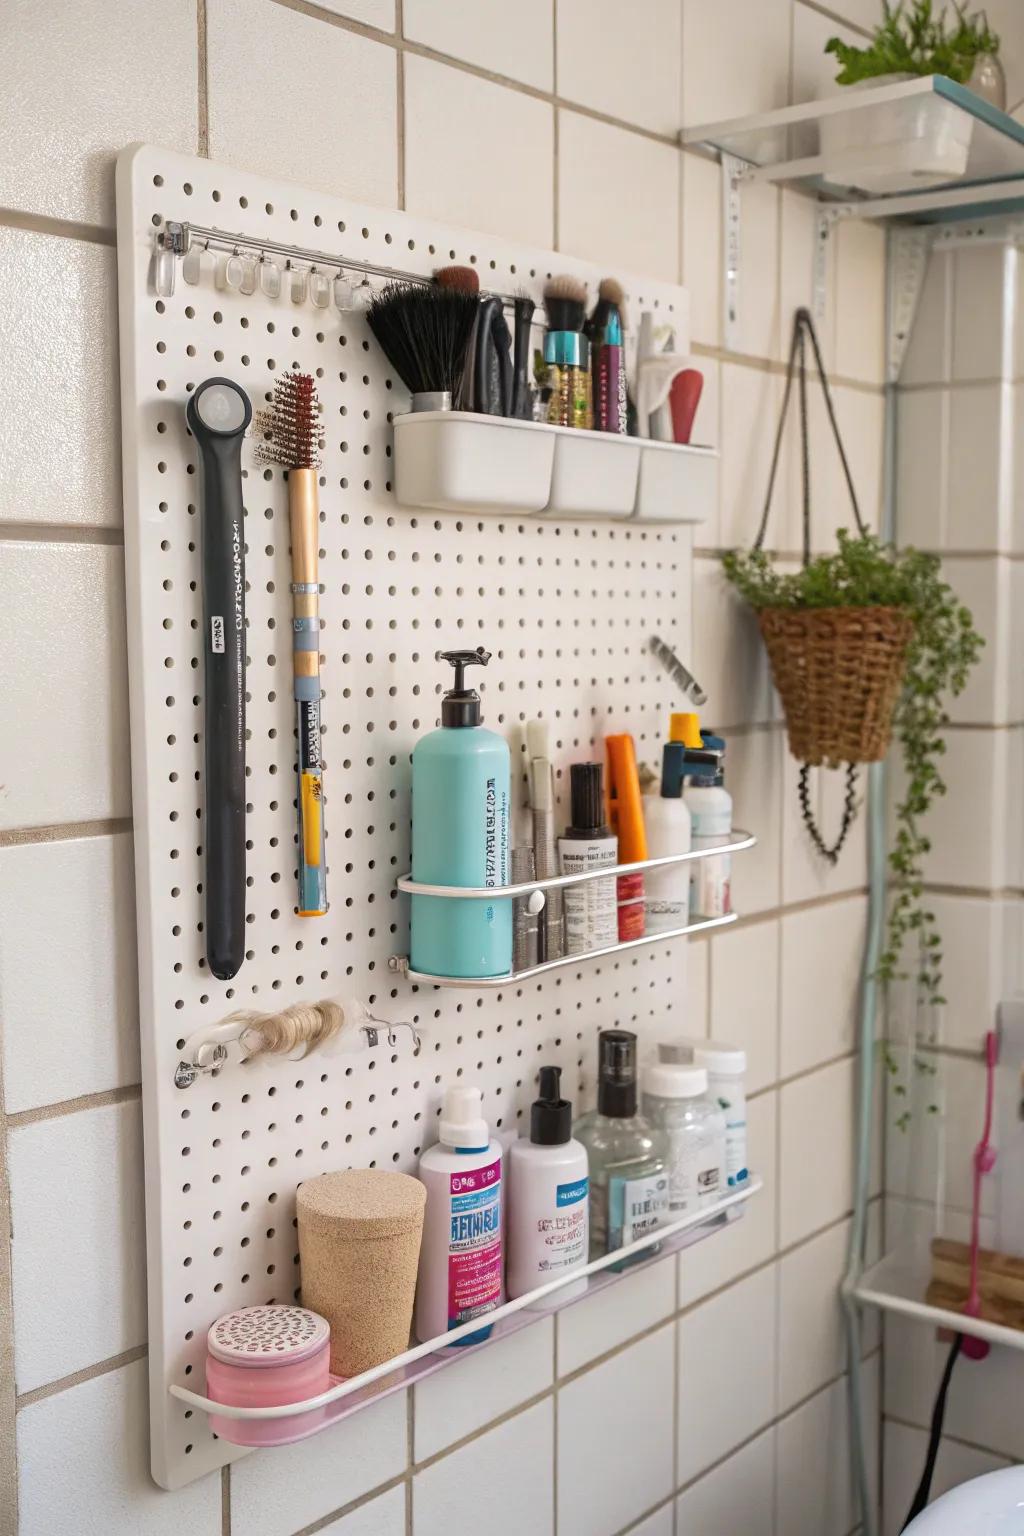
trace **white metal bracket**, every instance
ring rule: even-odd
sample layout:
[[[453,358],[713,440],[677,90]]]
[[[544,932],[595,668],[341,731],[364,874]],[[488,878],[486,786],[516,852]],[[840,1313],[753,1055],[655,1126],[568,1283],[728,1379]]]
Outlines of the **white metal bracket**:
[[[812,312],[816,325],[820,328],[825,318],[828,295],[828,266],[833,232],[839,217],[835,205],[819,205],[815,228],[812,282]]]
[[[890,276],[890,295],[886,344],[887,379],[893,384],[898,380],[909,341],[927,267],[928,256],[936,234],[932,227],[896,226],[890,232],[889,254]]]
[[[754,168],[747,162],[723,151],[721,155],[722,185],[722,244],[724,268],[722,297],[723,307],[723,344],[728,351],[738,350],[740,310],[741,223],[741,207],[740,184],[752,176]]]

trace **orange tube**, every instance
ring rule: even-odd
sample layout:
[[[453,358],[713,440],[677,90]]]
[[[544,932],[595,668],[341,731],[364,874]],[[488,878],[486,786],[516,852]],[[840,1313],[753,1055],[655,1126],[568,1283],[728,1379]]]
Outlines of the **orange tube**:
[[[631,735],[622,732],[605,738],[607,820],[618,836],[618,858],[620,863],[638,862],[649,857],[634,743]],[[645,930],[644,887],[643,873],[637,873],[618,877],[618,932],[620,943],[644,936]]]

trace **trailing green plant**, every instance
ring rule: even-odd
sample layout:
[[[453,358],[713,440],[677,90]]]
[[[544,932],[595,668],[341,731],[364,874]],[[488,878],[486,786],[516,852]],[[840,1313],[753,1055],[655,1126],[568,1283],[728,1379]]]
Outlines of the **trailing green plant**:
[[[848,85],[894,73],[922,76],[940,74],[961,83],[968,82],[979,54],[998,54],[1001,38],[989,27],[985,11],[970,12],[954,0],[952,21],[945,6],[938,12],[932,0],[901,0],[893,5],[883,0],[883,18],[867,47],[854,46],[835,35],[827,41],[825,52],[834,54],[838,63],[837,84]]]
[[[724,571],[740,596],[755,610],[890,606],[905,609],[913,622],[902,689],[894,715],[894,733],[902,752],[904,783],[895,810],[895,833],[890,853],[891,897],[884,951],[876,975],[881,982],[913,979],[920,1010],[942,1006],[942,942],[934,913],[925,899],[923,863],[931,845],[922,825],[934,801],[947,791],[939,766],[946,747],[941,733],[948,720],[946,701],[961,692],[984,643],[974,627],[973,617],[942,577],[939,556],[889,545],[870,533],[859,537],[839,529],[837,553],[820,556],[796,572],[779,572],[763,550],[728,552],[723,559]],[[915,946],[912,973],[903,968],[907,944]],[[914,1067],[921,1072],[935,1070],[917,1054]],[[906,1084],[896,1082],[897,1096],[907,1099]],[[898,1077],[898,1065],[888,1057],[888,1070]],[[909,1108],[896,1123],[909,1123]]]

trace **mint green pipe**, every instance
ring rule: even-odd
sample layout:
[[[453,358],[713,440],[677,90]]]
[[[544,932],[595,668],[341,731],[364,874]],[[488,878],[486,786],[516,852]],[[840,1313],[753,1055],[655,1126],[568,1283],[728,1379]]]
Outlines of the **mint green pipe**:
[[[861,1350],[861,1310],[854,1293],[863,1271],[870,1174],[875,1086],[875,1040],[880,988],[875,978],[881,953],[887,903],[888,854],[886,833],[887,763],[872,763],[868,770],[868,866],[869,894],[866,939],[862,965],[859,1034],[858,1112],[856,1130],[854,1203],[845,1275],[841,1288],[848,1347],[848,1383],[851,1461],[860,1509],[862,1536],[877,1536],[878,1512],[873,1505],[864,1434]],[[882,536],[889,541],[895,538],[896,398],[895,377],[888,377],[885,388]],[[893,327],[893,264],[891,236],[887,248],[887,299],[886,332],[887,350]]]

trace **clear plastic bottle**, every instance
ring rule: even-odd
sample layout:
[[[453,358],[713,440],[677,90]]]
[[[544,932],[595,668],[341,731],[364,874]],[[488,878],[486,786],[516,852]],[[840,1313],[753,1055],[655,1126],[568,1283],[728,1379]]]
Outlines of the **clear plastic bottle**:
[[[725,1115],[707,1098],[708,1079],[705,1067],[672,1063],[656,1063],[645,1069],[642,1100],[643,1115],[653,1127],[665,1135],[668,1147],[669,1189],[669,1211],[672,1218],[716,1204],[726,1190],[725,1155],[726,1127]]]
[[[668,1217],[669,1185],[665,1137],[637,1113],[636,1035],[628,1031],[610,1030],[599,1034],[598,1108],[577,1121],[575,1135],[588,1153],[590,1176],[590,1259],[595,1259],[635,1241],[662,1226]],[[654,1245],[624,1263],[628,1264],[657,1252],[658,1245]]]

